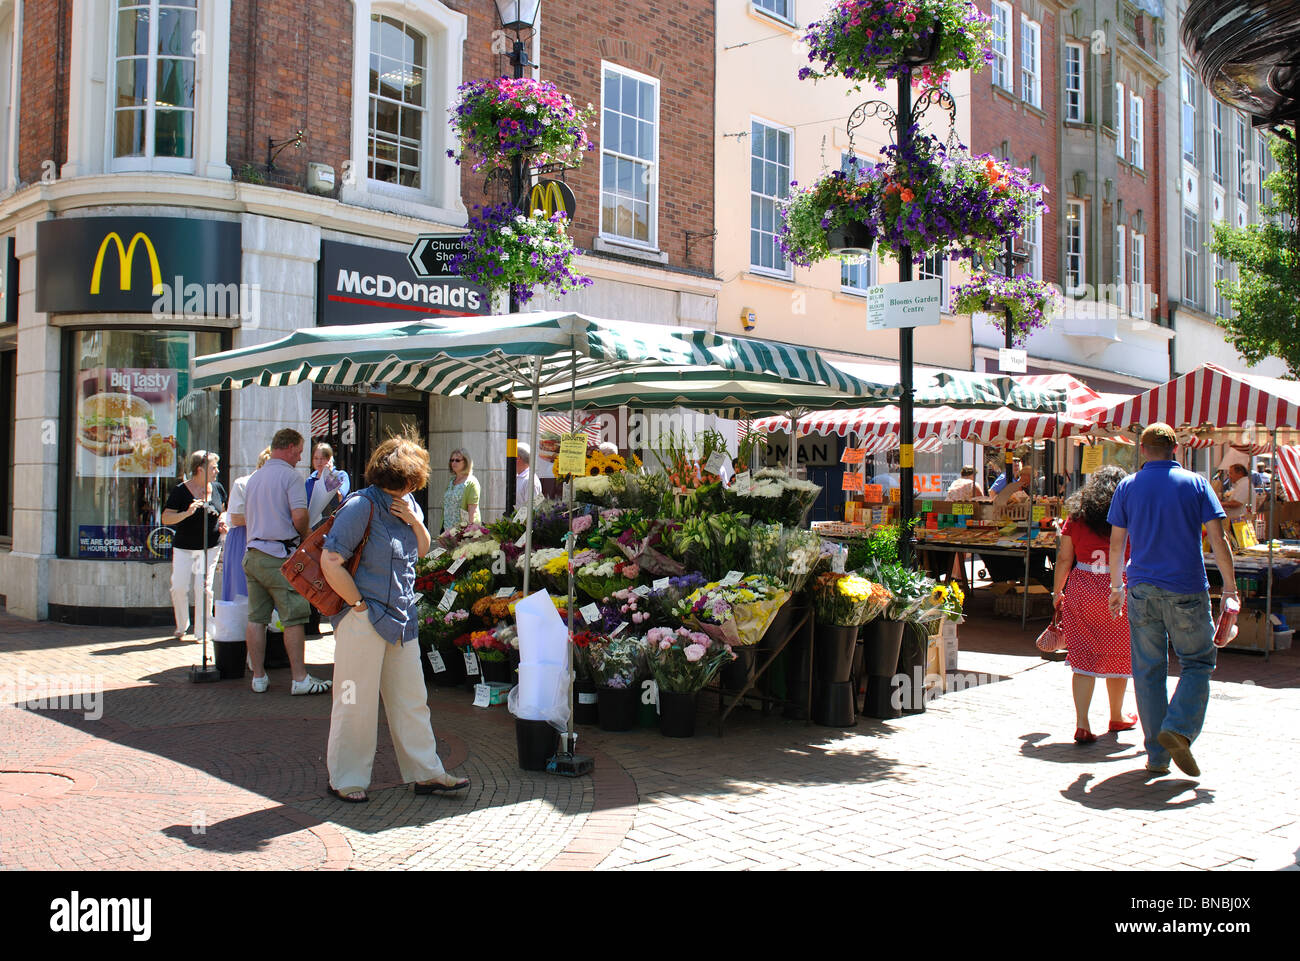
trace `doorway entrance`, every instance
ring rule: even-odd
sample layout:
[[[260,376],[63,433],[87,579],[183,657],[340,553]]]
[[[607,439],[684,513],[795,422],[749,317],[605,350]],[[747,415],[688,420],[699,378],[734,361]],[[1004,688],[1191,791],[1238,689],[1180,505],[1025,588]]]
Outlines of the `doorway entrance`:
[[[406,388],[380,384],[345,387],[313,388],[310,452],[318,442],[328,443],[334,451],[336,467],[347,472],[353,491],[363,486],[365,467],[373,451],[387,438],[400,435],[409,428],[426,444],[428,435],[428,406],[426,393]],[[414,495],[416,500],[428,517],[428,487]]]

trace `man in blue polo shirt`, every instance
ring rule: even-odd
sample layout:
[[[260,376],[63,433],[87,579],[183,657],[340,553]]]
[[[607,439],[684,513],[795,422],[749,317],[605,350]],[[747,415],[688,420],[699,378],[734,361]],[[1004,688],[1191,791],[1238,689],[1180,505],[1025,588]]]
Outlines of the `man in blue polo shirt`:
[[[1127,570],[1127,600],[1134,688],[1148,756],[1147,771],[1154,775],[1167,774],[1170,756],[1182,771],[1196,777],[1200,772],[1189,748],[1202,729],[1208,701],[1210,676],[1215,666],[1214,626],[1202,551],[1201,529],[1205,527],[1224,586],[1223,597],[1236,596],[1233,560],[1222,529],[1224,512],[1206,480],[1186,470],[1173,459],[1177,438],[1169,424],[1158,423],[1148,426],[1141,435],[1142,468],[1117,486],[1107,518],[1112,527],[1109,558],[1112,584],[1108,607],[1113,618],[1120,616],[1124,608],[1123,563],[1126,539],[1130,541],[1131,555]],[[1181,675],[1172,700],[1167,700],[1168,649],[1171,643],[1180,661]]]

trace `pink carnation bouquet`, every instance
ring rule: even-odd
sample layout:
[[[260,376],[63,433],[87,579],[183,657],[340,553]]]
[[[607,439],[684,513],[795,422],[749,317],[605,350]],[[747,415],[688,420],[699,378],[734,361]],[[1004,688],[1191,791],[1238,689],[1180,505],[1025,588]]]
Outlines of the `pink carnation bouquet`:
[[[651,629],[646,636],[647,653],[654,678],[660,689],[672,693],[693,693],[701,690],[721,667],[735,657],[729,646],[698,631],[692,631],[684,627],[676,629],[661,627]]]

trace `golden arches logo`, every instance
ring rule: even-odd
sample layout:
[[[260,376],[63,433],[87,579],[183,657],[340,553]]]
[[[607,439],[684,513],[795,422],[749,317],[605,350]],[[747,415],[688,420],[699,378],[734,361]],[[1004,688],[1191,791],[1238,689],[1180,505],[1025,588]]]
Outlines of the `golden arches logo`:
[[[128,291],[131,286],[131,270],[136,244],[143,242],[150,262],[152,286],[152,293],[156,296],[162,293],[161,272],[155,248],[147,235],[142,232],[135,233],[128,245],[124,245],[122,239],[116,231],[110,231],[99,246],[91,277],[90,294],[99,294],[104,257],[110,243],[115,244],[119,258],[120,291]]]
[[[540,211],[548,219],[558,211],[571,219],[573,214],[572,205],[572,192],[563,182],[554,180],[541,180],[532,187],[529,196],[529,205],[530,213]]]

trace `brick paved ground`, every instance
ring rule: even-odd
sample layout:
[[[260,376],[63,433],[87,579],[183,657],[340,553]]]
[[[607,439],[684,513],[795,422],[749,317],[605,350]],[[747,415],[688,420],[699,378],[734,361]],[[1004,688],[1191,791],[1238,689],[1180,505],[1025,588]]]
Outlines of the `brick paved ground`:
[[[103,717],[92,721],[73,710],[0,710],[0,865],[6,868],[329,869],[994,868],[1295,869],[1300,843],[1300,653],[1220,656],[1205,732],[1195,747],[1204,777],[1147,778],[1136,731],[1076,747],[1067,667],[1038,657],[1018,623],[978,617],[964,627],[960,669],[992,682],[940,697],[921,715],[838,730],[740,710],[720,740],[711,733],[712,698],[704,703],[699,734],[690,740],[666,739],[651,728],[616,734],[581,728],[580,751],[597,758],[594,777],[571,780],[518,769],[511,720],[504,707],[473,709],[464,691],[433,689],[430,698],[441,752],[449,768],[474,779],[467,795],[416,799],[399,781],[386,729],[382,727],[370,804],[346,806],[324,795],[329,699],[287,696],[288,670],[273,671],[271,692],[255,696],[243,680],[192,686],[185,677],[199,646],[142,631],[35,624],[0,613],[0,683],[36,673],[96,675],[104,686]],[[307,644],[311,670],[328,677],[334,643],[327,637]],[[1105,727],[1100,689],[1093,710],[1094,728]]]

